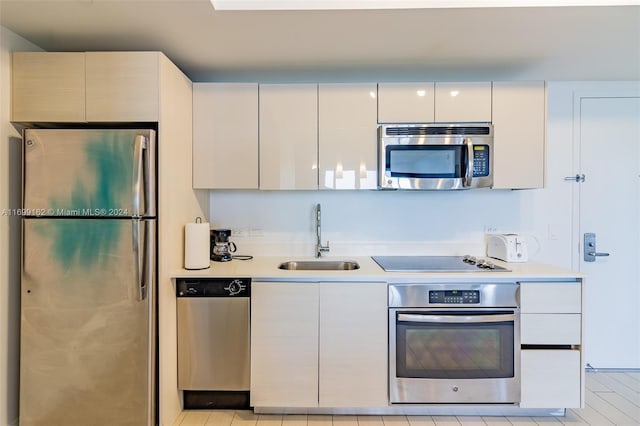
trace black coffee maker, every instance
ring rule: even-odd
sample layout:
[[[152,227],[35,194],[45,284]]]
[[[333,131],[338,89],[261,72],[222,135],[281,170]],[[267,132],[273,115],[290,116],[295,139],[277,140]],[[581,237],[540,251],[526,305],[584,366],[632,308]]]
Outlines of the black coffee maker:
[[[235,243],[228,241],[231,234],[231,229],[211,229],[210,234],[211,253],[210,256],[211,260],[222,262],[232,260],[232,253],[236,252],[236,247]]]

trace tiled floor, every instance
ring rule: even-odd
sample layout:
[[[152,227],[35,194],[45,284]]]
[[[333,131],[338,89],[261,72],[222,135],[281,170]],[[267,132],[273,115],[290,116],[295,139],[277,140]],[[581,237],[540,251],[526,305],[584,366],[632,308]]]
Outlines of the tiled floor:
[[[640,372],[589,372],[586,376],[586,405],[584,409],[569,409],[565,417],[533,417],[445,416],[342,416],[320,415],[257,415],[250,411],[206,411],[196,410],[183,412],[173,426],[390,426],[493,425],[503,426],[512,425],[526,426],[545,425],[583,425],[604,426],[608,425],[629,426],[640,426]]]

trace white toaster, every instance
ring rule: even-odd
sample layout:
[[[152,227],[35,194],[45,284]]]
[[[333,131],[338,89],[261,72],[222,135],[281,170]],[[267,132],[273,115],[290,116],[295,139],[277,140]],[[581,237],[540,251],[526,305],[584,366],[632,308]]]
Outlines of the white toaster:
[[[527,244],[523,237],[516,234],[492,234],[488,236],[487,247],[487,256],[508,262],[526,262],[528,258]]]

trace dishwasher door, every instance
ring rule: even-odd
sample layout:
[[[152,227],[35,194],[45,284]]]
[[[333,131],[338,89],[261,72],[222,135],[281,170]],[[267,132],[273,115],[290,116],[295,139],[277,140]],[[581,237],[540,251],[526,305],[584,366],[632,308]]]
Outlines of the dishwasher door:
[[[250,309],[249,301],[250,279],[200,279],[196,280],[177,280],[178,388],[182,390],[213,391],[248,391],[250,384]]]

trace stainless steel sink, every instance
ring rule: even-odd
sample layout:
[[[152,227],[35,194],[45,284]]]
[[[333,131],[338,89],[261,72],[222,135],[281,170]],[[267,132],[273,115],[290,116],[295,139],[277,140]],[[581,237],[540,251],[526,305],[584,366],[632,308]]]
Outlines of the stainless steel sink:
[[[277,268],[284,270],[319,270],[323,271],[330,270],[335,270],[339,271],[344,270],[355,270],[360,268],[359,264],[354,261],[328,261],[320,260],[316,261],[311,260],[307,261],[288,261],[280,264]]]

